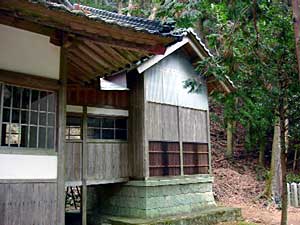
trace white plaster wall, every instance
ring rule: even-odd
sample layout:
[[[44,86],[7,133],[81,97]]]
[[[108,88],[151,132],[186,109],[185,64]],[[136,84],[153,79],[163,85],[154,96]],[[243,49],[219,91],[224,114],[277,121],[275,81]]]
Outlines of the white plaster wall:
[[[60,48],[54,45],[49,42],[50,38],[46,36],[0,24],[0,68],[6,70],[17,72],[45,77],[55,79],[59,79]]]
[[[0,179],[57,179],[57,156],[32,155],[28,155],[6,154],[0,154]]]
[[[144,72],[145,78],[146,100],[153,102],[162,103],[179,106],[191,108],[204,110],[208,110],[208,104],[207,89],[206,84],[203,78],[199,77],[190,62],[185,57],[185,55],[179,52],[175,52],[159,62]],[[189,79],[198,79],[202,80],[203,84],[201,91],[201,93],[189,93],[189,88],[184,88],[184,81]]]

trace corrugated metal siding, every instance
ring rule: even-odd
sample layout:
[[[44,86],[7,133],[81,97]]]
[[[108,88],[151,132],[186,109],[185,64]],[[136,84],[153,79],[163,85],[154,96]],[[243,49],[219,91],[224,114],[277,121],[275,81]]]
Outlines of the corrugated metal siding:
[[[144,72],[145,77],[146,99],[148,101],[159,103],[162,103],[179,106],[197,109],[206,110],[208,109],[207,89],[205,83],[202,78],[203,85],[201,93],[189,93],[189,88],[184,88],[184,81],[191,79],[199,78],[193,67],[189,61],[185,57],[181,52],[176,52],[162,60],[162,61],[155,65],[151,68]]]

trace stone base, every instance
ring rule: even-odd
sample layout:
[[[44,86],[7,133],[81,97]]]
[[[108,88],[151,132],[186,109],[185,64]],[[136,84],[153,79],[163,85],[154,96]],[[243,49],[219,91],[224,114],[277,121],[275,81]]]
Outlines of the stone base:
[[[167,179],[168,178],[142,181],[130,181],[124,184],[114,185],[104,185],[100,187],[95,186],[92,190],[88,190],[88,194],[91,195],[89,204],[91,209],[94,209],[90,214],[92,218],[96,208],[97,210],[97,214],[106,215],[148,219],[151,218],[159,218],[164,216],[177,215],[182,215],[200,211],[204,209],[212,208],[216,206],[213,195],[212,186],[213,178],[210,176],[205,176],[201,176],[179,177]]]
[[[237,208],[214,207],[210,209],[204,209],[198,212],[191,213],[186,215],[169,217],[165,217],[157,219],[142,219],[130,218],[112,217],[108,218],[108,224],[115,225],[173,225],[211,225],[222,222],[242,221],[241,210]]]

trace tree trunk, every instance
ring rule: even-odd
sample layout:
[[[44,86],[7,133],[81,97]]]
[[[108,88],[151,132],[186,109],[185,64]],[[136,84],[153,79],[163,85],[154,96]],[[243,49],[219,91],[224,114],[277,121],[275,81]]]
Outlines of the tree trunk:
[[[226,128],[227,136],[227,147],[225,155],[227,157],[225,158],[232,159],[233,155],[233,146],[234,142],[233,135],[233,121],[228,121],[227,124],[227,130]]]
[[[300,38],[300,22],[299,5],[299,1],[297,0],[292,0],[293,17],[294,29],[295,44],[296,48],[296,53],[298,68],[298,72],[299,80],[300,82],[300,48],[299,44]]]
[[[276,204],[280,204],[282,189],[281,163],[281,154],[280,135],[280,129],[279,118],[276,118],[276,121],[274,127],[274,132],[272,149],[272,153],[271,170],[273,174],[271,175],[272,177],[272,194],[274,198]]]
[[[287,114],[288,110],[287,103],[288,101],[287,96],[288,82],[288,78],[286,74],[283,74],[284,77],[281,81],[280,85],[281,93],[279,97],[279,104],[280,126],[280,132],[281,154],[281,162],[282,184],[282,196],[281,194],[282,202],[282,203],[281,225],[287,225],[287,210],[288,206],[287,197],[287,181],[286,177],[287,173],[287,163],[288,141],[288,118]]]
[[[265,163],[265,154],[266,142],[266,138],[267,137],[263,136],[260,141],[259,150],[259,166],[264,167]]]
[[[294,159],[293,162],[293,172],[295,172],[297,166],[297,162],[298,154],[297,155],[298,151],[298,145],[295,145]]]

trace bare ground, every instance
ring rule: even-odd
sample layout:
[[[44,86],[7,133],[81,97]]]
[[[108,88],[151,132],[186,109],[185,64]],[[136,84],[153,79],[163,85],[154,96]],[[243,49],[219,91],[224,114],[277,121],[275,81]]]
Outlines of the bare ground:
[[[215,197],[219,205],[237,207],[241,208],[243,217],[249,224],[253,224],[276,225],[280,224],[281,215],[281,211],[277,209],[274,204],[265,200],[255,200],[258,195],[264,190],[264,181],[258,181],[255,169],[256,162],[242,160],[238,160],[238,162],[230,163],[225,160],[217,161],[218,165],[214,165],[215,169],[214,170],[214,189]],[[300,225],[300,208],[294,208],[290,207],[288,211],[288,225]],[[233,223],[224,223],[227,225],[233,225]]]

